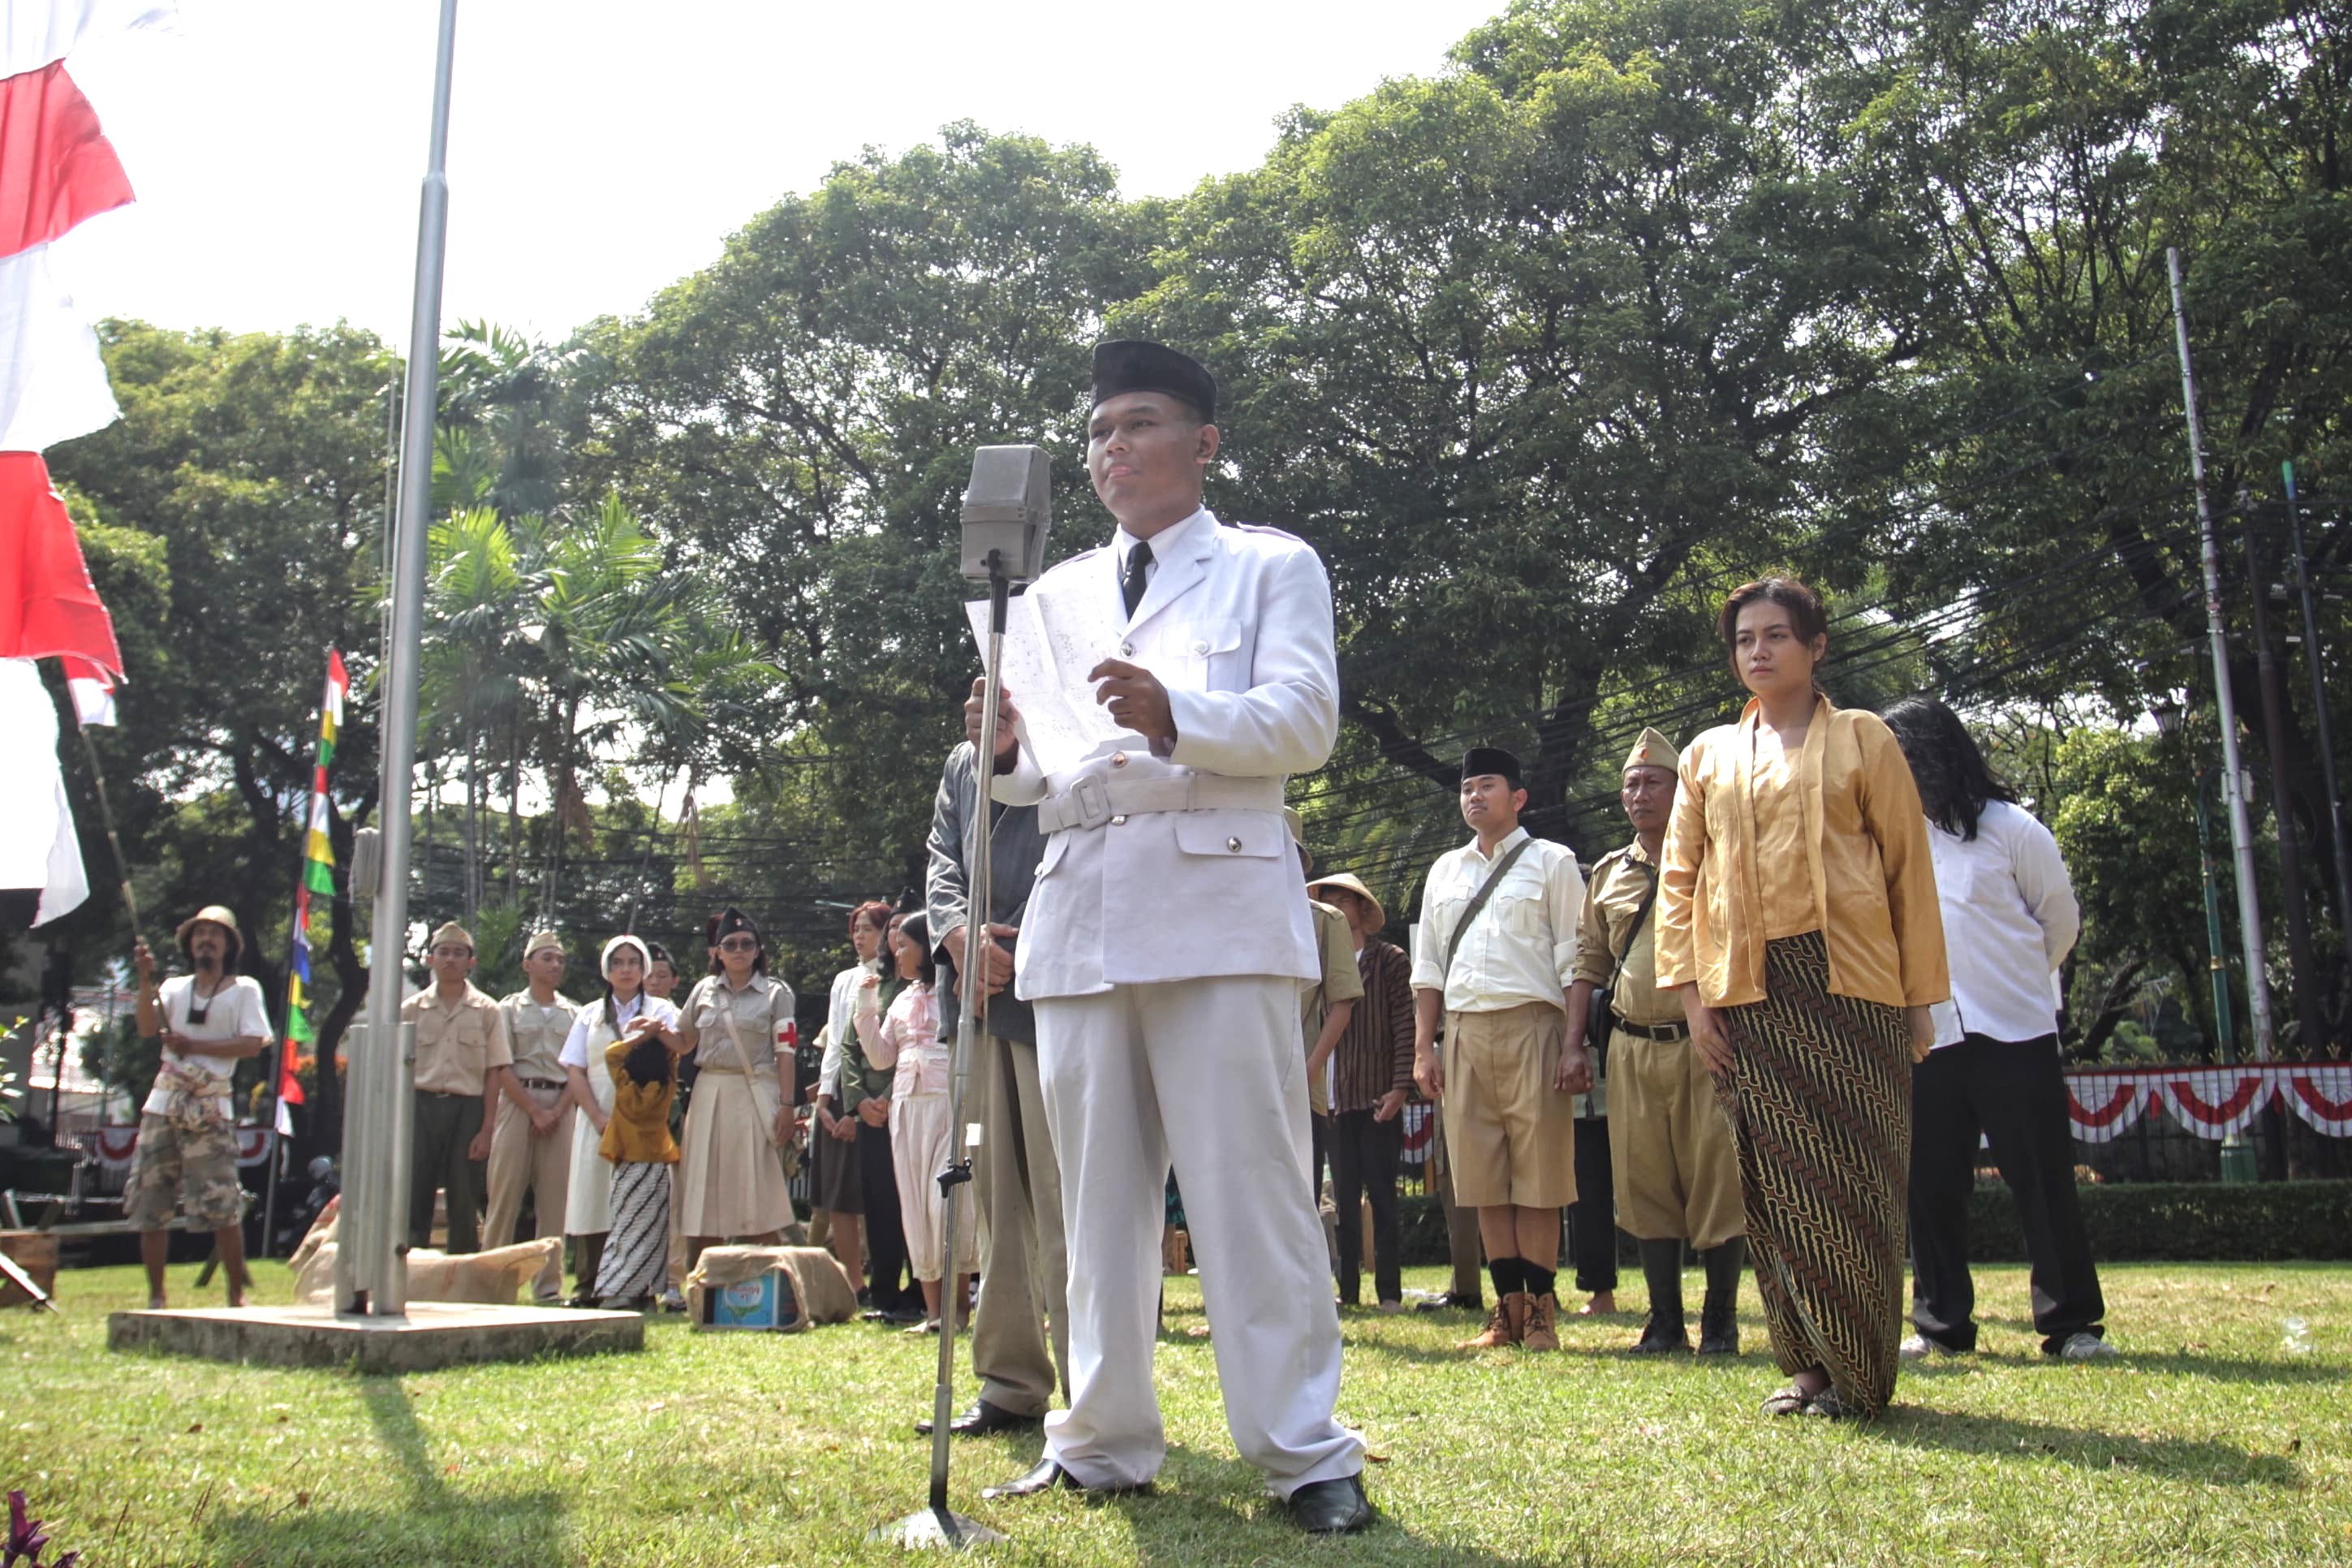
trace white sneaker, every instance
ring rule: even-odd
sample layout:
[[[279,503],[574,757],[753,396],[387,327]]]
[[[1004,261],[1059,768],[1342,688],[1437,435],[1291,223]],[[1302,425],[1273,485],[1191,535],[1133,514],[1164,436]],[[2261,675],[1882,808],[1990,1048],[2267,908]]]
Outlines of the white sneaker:
[[[1906,1337],[1898,1347],[1898,1356],[1902,1361],[1916,1363],[1931,1357],[1954,1357],[1966,1353],[1916,1333]]]
[[[2116,1358],[2118,1352],[2100,1336],[2087,1331],[2078,1331],[2070,1336],[2060,1348],[2059,1358],[2066,1363],[2089,1363]]]

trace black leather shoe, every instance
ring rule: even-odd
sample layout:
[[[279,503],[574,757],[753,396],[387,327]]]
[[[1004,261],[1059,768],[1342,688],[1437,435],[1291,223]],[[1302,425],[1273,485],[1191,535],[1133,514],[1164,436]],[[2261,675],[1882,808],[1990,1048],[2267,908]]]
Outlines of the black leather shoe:
[[[1290,1495],[1287,1505],[1296,1522],[1309,1534],[1353,1533],[1363,1530],[1370,1524],[1375,1515],[1358,1475],[1302,1485]]]
[[[994,1405],[984,1399],[977,1399],[970,1408],[950,1418],[949,1430],[951,1436],[979,1436],[999,1432],[1033,1429],[1042,1425],[1042,1417],[1020,1415]],[[935,1428],[932,1419],[925,1416],[915,1423],[915,1429],[919,1436],[930,1436]]]
[[[1097,1498],[1150,1493],[1152,1487],[1149,1481],[1128,1487],[1089,1488],[1079,1483],[1049,1457],[1029,1471],[1005,1483],[983,1489],[981,1495],[985,1501],[1033,1497],[1059,1487]]]

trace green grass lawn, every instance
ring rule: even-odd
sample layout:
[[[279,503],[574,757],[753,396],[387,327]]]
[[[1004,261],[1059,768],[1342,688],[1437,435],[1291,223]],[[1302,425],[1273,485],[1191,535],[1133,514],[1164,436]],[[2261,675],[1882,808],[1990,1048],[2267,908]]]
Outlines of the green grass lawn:
[[[1756,1404],[1777,1384],[1750,1285],[1743,1324],[1751,1352],[1733,1364],[1637,1362],[1619,1352],[1638,1327],[1632,1317],[1566,1323],[1562,1354],[1463,1356],[1449,1346],[1475,1327],[1466,1314],[1349,1317],[1341,1416],[1366,1433],[1379,1524],[1358,1539],[1317,1542],[1296,1534],[1228,1446],[1210,1344],[1182,1331],[1202,1322],[1192,1281],[1173,1281],[1158,1376],[1172,1447],[1156,1495],[1092,1506],[1065,1493],[1021,1504],[981,1504],[977,1489],[1026,1468],[1040,1449],[1034,1434],[959,1445],[956,1505],[1013,1536],[996,1560],[1063,1563],[2291,1563],[2352,1561],[2352,1267],[2136,1265],[2104,1270],[2119,1362],[2090,1368],[2046,1364],[2036,1353],[2021,1268],[1980,1268],[1983,1353],[1904,1375],[1891,1415],[1871,1428],[1759,1416]],[[104,1315],[143,1298],[133,1268],[64,1275],[62,1317],[0,1316],[0,1473],[89,1564],[276,1563],[792,1564],[896,1558],[864,1533],[922,1502],[929,1451],[908,1423],[928,1408],[935,1342],[856,1323],[793,1336],[694,1333],[675,1317],[654,1322],[645,1352],[372,1378],[108,1352]],[[2285,1318],[2306,1320],[2315,1348],[2295,1355],[2282,1344]],[[259,1300],[290,1297],[283,1268],[261,1266]],[[178,1303],[191,1304],[193,1268],[173,1269]]]

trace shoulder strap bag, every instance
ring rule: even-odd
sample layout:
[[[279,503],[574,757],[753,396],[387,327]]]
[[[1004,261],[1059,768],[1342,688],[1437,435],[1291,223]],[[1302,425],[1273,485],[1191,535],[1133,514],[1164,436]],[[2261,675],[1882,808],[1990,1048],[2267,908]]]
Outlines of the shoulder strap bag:
[[[759,1116],[763,1138],[772,1149],[777,1143],[775,1126],[780,1111],[781,1089],[777,1083],[755,1071],[740,1037],[733,1005],[734,994],[722,984],[714,990],[713,998],[720,1011],[732,1048],[749,1083]]]
[[[1587,1045],[1596,1062],[1596,1075],[1605,1068],[1605,1054],[1612,1029],[1604,1026],[1596,1032],[1592,1026],[1595,1020],[1604,1020],[1613,1016],[1613,993],[1634,942],[1638,941],[1656,899],[1659,888],[1659,876],[1656,868],[1644,862],[1640,864],[1650,884],[1632,922],[1623,949],[1616,952],[1609,983],[1595,991],[1587,1020]]]
[[[1443,969],[1444,978],[1450,982],[1453,963],[1466,931],[1490,900],[1502,880],[1534,840],[1528,837],[1513,847],[1494,867],[1471,899],[1448,940]]]

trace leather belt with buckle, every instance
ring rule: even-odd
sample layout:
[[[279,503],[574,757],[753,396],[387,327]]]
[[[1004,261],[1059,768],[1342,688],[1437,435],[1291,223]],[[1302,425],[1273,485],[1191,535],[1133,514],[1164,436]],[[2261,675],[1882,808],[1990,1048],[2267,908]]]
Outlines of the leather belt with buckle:
[[[1670,1041],[1686,1038],[1689,1033],[1687,1023],[1680,1022],[1656,1025],[1636,1024],[1612,1016],[1613,1028],[1632,1036],[1659,1041]]]

